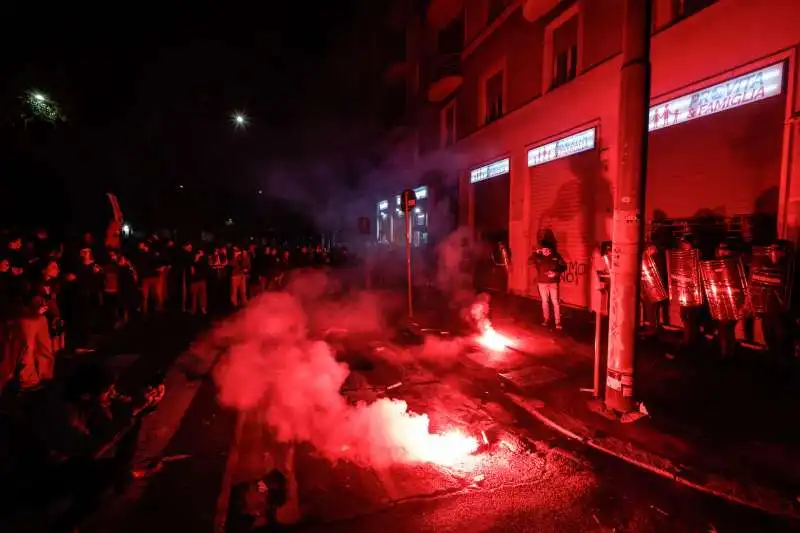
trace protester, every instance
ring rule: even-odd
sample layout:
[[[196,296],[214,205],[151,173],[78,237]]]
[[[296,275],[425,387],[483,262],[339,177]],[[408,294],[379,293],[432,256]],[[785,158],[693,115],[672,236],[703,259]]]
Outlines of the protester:
[[[566,269],[566,265],[563,259],[557,251],[554,243],[543,240],[538,248],[530,256],[529,263],[535,265],[538,273],[538,285],[544,320],[543,324],[546,328],[550,322],[551,313],[550,306],[552,304],[554,322],[557,330],[561,330],[560,291],[560,281],[561,275]]]
[[[251,240],[246,247],[230,242],[220,243],[208,252],[203,245],[187,240],[178,248],[170,238],[162,239],[154,234],[138,242],[127,242],[135,251],[129,255],[124,246],[107,247],[90,233],[82,234],[75,245],[60,242],[52,237],[45,228],[38,228],[28,237],[21,233],[11,233],[0,245],[0,395],[11,381],[24,391],[40,388],[54,378],[56,364],[62,352],[89,353],[97,349],[97,339],[124,327],[135,317],[161,316],[165,311],[195,315],[226,312],[245,305],[249,299],[262,292],[281,288],[291,268],[324,267],[333,263],[331,249],[303,246],[294,262],[286,246],[258,245]],[[209,300],[209,289],[213,287],[215,298]]]
[[[195,252],[188,274],[190,295],[189,312],[195,315],[198,311],[203,315],[208,314],[208,300],[207,287],[210,270],[209,259],[205,254],[203,250],[200,249]]]

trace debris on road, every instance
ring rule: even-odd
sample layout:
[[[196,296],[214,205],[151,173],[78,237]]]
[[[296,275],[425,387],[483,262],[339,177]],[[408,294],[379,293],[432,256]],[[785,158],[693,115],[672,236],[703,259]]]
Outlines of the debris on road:
[[[164,457],[161,461],[165,463],[173,462],[191,458],[191,454],[175,454],[168,456]]]
[[[664,516],[670,516],[668,515],[670,514],[665,511],[654,505],[650,505],[651,509],[652,509],[661,514]]]
[[[135,479],[142,479],[148,477],[161,471],[164,466],[164,462],[161,460],[159,460],[148,464],[140,468],[134,469],[131,472],[132,477]]]

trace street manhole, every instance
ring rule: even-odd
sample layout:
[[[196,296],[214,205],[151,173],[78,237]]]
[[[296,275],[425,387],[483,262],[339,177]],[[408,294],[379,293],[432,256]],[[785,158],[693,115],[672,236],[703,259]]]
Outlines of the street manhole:
[[[507,380],[522,389],[540,386],[551,382],[561,378],[565,377],[565,374],[555,369],[544,366],[534,366],[499,374],[502,378]]]

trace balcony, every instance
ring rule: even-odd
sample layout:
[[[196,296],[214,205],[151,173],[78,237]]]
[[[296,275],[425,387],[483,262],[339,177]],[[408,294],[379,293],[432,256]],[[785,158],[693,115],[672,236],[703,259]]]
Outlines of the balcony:
[[[427,90],[428,101],[432,103],[438,103],[444,101],[456,91],[463,84],[463,77],[460,70],[460,54],[441,54],[436,57],[432,64],[431,82]]]
[[[523,16],[528,21],[533,22],[545,15],[563,0],[526,0],[523,5]]]

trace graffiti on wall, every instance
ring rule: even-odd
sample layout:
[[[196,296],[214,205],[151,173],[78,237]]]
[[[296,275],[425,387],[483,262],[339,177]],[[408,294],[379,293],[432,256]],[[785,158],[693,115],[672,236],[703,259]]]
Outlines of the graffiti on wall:
[[[583,261],[566,261],[567,268],[568,269],[561,274],[561,283],[573,285],[579,285],[584,282],[587,273],[591,271],[591,260],[587,260]]]

